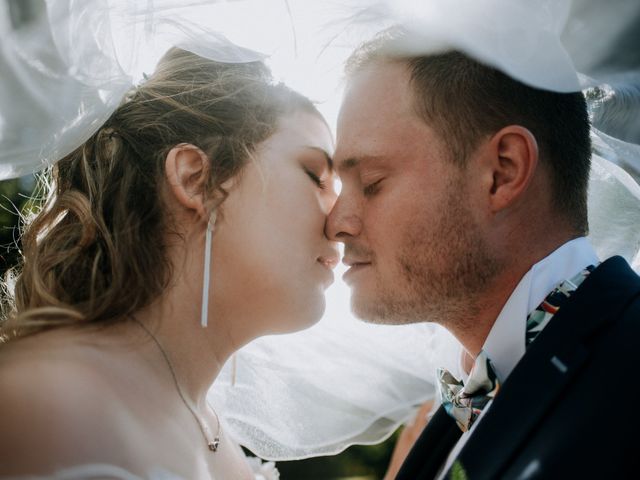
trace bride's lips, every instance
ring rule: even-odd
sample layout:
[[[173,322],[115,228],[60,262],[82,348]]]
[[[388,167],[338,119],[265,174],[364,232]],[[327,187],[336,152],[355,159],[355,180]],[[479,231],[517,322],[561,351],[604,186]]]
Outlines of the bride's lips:
[[[325,255],[317,258],[317,263],[324,268],[323,269],[327,274],[328,280],[326,283],[326,287],[332,284],[334,280],[334,275],[333,270],[339,262],[339,256],[337,252]]]
[[[371,262],[367,261],[363,259],[356,259],[348,257],[343,258],[343,264],[344,264],[350,267],[343,275],[343,279],[347,282],[351,281],[353,276],[370,266],[371,266]]]
[[[337,254],[336,255],[326,256],[321,256],[317,258],[317,262],[321,264],[323,266],[330,270],[333,270],[337,265],[339,261],[339,258]]]

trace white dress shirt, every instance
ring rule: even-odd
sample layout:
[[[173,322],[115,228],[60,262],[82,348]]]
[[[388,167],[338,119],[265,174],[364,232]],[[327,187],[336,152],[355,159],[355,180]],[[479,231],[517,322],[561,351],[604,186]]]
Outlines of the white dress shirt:
[[[482,348],[490,359],[502,384],[525,354],[526,318],[546,297],[549,293],[563,281],[571,278],[590,265],[597,265],[599,260],[592,246],[584,236],[567,242],[532,267],[522,278],[505,304],[488,335]],[[474,423],[471,429],[463,434],[450,453],[437,479],[443,478],[485,414],[491,406],[489,402]]]

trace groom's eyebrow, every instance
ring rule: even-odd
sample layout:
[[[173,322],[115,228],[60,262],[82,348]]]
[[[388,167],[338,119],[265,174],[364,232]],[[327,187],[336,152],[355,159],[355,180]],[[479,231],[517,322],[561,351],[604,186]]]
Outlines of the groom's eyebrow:
[[[362,163],[379,160],[383,159],[384,157],[380,155],[369,155],[361,157],[350,157],[337,163],[336,168],[339,174],[343,174],[357,167]]]
[[[360,163],[360,159],[355,158],[351,157],[353,158],[348,158],[338,164],[337,169],[340,173],[345,173],[345,172],[354,168]]]

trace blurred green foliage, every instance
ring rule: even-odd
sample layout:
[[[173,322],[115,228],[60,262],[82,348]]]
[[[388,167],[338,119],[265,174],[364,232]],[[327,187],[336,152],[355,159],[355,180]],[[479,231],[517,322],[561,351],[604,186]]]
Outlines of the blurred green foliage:
[[[27,215],[30,208],[33,203],[31,197],[35,184],[35,176],[27,176],[16,179],[8,180],[0,182],[0,273],[3,277],[6,271],[17,263],[20,253],[20,246],[19,235],[22,215]]]

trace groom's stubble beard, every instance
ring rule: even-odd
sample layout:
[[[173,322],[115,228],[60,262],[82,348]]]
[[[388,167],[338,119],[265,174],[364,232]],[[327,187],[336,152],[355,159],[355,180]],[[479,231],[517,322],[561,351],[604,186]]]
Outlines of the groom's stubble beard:
[[[397,324],[407,324],[427,321],[438,323],[447,328],[472,328],[485,288],[502,269],[502,262],[491,253],[482,236],[465,201],[464,185],[458,182],[451,181],[448,189],[449,193],[441,205],[439,218],[410,222],[403,241],[396,256],[397,279],[377,277],[373,300],[369,302],[351,302],[355,315],[372,323]]]

